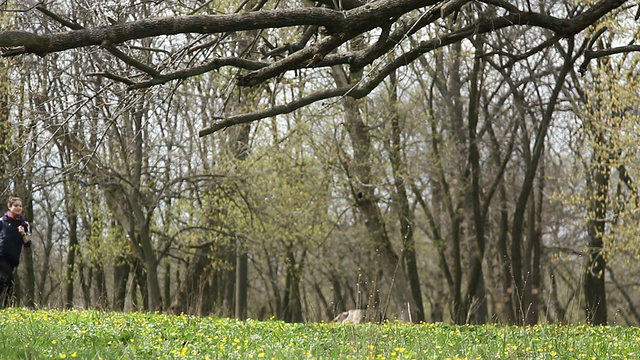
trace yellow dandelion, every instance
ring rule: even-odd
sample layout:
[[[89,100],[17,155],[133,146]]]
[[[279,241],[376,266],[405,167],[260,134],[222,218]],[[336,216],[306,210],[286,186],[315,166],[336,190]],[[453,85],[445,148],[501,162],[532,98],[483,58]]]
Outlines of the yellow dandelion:
[[[64,359],[68,356],[64,353],[60,353],[59,356],[60,359]]]
[[[77,352],[73,352],[71,355],[72,358],[76,358],[78,356]]]
[[[55,345],[59,342],[58,341],[54,339],[54,340],[51,341],[52,344]]]

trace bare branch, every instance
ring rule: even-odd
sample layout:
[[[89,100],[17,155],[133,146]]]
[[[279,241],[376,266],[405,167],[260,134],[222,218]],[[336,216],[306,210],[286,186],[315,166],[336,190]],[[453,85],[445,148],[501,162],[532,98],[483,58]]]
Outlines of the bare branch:
[[[232,66],[236,68],[246,69],[250,70],[259,69],[267,66],[267,63],[260,62],[251,60],[233,57],[226,57],[222,58],[217,58],[206,64],[166,74],[159,74],[151,80],[128,84],[130,90],[144,88],[166,83],[173,80],[184,79],[219,69],[225,66]]]
[[[324,91],[312,94],[283,105],[275,106],[267,110],[251,113],[233,116],[227,118],[220,121],[208,128],[204,129],[199,132],[199,136],[202,137],[223,129],[236,125],[250,122],[278,115],[289,113],[316,102],[344,95],[350,92],[353,88],[347,87],[345,88],[338,88]]]
[[[585,50],[584,57],[584,61],[581,65],[579,69],[580,74],[583,75],[586,73],[589,64],[592,59],[595,59],[622,53],[635,52],[640,51],[640,45],[626,45],[628,46],[623,46],[606,49],[598,50]]]
[[[28,52],[40,55],[77,48],[100,45],[106,43],[117,44],[132,40],[165,35],[173,35],[191,33],[209,34],[233,31],[256,30],[268,28],[278,28],[305,25],[322,25],[338,29],[345,29],[348,25],[344,16],[340,12],[322,8],[297,8],[224,15],[201,15],[146,19],[134,22],[44,35],[38,35],[22,31],[0,31],[0,47],[11,47],[24,46]]]

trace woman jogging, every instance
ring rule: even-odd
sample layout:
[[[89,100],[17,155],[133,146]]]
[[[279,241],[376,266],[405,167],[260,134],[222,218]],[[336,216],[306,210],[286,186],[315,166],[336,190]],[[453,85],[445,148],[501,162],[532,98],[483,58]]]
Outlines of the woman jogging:
[[[11,197],[8,201],[8,210],[0,219],[0,308],[4,308],[10,305],[13,294],[13,274],[20,261],[22,247],[30,247],[31,243],[28,235],[30,232],[29,224],[25,221],[23,214],[23,203],[21,199],[17,197]]]

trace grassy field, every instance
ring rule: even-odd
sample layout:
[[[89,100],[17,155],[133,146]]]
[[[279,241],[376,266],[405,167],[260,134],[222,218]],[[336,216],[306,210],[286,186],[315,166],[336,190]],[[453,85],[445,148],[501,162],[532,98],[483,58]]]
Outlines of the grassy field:
[[[287,324],[277,321],[240,321],[224,319],[140,313],[109,313],[94,311],[72,311],[8,309],[0,312],[0,358],[5,359],[635,359],[640,358],[640,329],[628,327],[602,327],[549,325],[528,327],[513,327],[493,325],[477,326],[455,326],[440,324],[427,324],[415,325],[391,323],[380,325],[371,324],[345,325],[329,323]]]

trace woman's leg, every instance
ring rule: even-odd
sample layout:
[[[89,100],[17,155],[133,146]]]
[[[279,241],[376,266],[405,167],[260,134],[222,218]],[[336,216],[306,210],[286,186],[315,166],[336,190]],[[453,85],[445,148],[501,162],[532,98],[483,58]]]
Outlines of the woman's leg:
[[[5,308],[11,305],[11,300],[13,296],[13,275],[14,267],[6,261],[0,260],[0,308]]]

